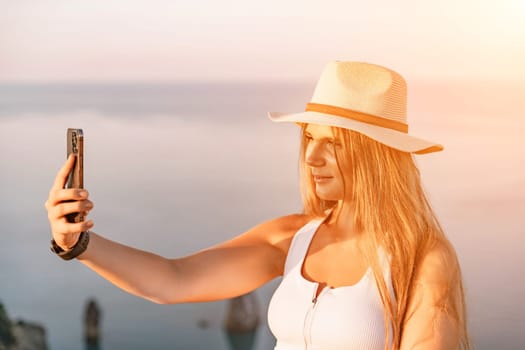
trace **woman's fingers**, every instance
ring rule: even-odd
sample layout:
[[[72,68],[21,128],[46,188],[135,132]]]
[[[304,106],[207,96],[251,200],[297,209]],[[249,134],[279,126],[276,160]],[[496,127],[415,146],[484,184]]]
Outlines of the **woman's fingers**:
[[[49,194],[48,200],[46,201],[45,205],[47,209],[58,204],[62,202],[69,201],[78,201],[86,199],[89,197],[89,193],[84,189],[52,189]]]
[[[79,233],[90,229],[94,226],[93,221],[87,220],[82,222],[74,223],[68,222],[66,215],[79,212],[84,213],[84,218],[95,205],[88,199],[89,193],[84,189],[73,188],[71,189],[64,189],[68,177],[73,168],[76,159],[74,155],[70,155],[63,166],[58,172],[52,186],[47,200],[45,204],[47,211],[53,237],[56,243],[64,249],[68,249],[74,245],[78,239]]]
[[[78,200],[80,201],[66,202],[62,202],[52,206],[48,208],[48,216],[50,220],[56,220],[62,218],[68,214],[80,212],[88,212],[93,209],[94,205],[90,200]]]
[[[65,163],[59,171],[54,181],[52,188],[52,190],[55,189],[55,190],[64,188],[65,185],[69,174],[73,168],[76,159],[74,154],[71,154],[68,158]]]
[[[94,224],[92,220],[87,220],[87,221],[76,223],[69,223],[66,221],[61,221],[61,222],[57,224],[56,230],[53,234],[58,235],[65,236],[78,233],[89,230],[90,229],[94,226]]]

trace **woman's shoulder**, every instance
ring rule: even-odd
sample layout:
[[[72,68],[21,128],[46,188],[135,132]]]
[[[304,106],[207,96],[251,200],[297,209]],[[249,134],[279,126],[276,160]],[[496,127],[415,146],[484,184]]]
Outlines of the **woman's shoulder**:
[[[435,242],[425,251],[416,267],[415,276],[415,282],[433,285],[448,285],[456,278],[459,271],[460,270],[459,263],[455,250],[452,245],[448,240],[441,240]]]
[[[275,230],[272,230],[272,235],[269,239],[271,244],[278,249],[285,255],[287,255],[293,238],[298,231],[303,227],[313,220],[319,219],[319,218],[311,215],[301,214],[293,214],[284,216],[271,220],[270,225],[275,225]]]
[[[290,214],[292,215],[281,216],[265,222],[262,224],[266,227],[265,231],[266,235],[266,239],[268,243],[282,251],[283,253],[287,254],[289,247],[294,236],[300,229],[313,220],[319,219],[311,215],[301,214]]]
[[[301,213],[295,213],[271,219],[266,222],[269,225],[273,225],[280,230],[287,231],[293,230],[297,230],[311,221],[317,219],[314,216]]]

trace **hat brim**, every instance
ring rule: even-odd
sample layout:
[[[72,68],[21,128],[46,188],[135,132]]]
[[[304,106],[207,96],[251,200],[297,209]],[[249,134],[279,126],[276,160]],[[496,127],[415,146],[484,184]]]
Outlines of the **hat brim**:
[[[315,124],[338,127],[347,129],[359,132],[381,143],[404,152],[419,154],[423,154],[441,151],[443,150],[443,145],[437,143],[412,136],[395,130],[332,115],[318,112],[307,111],[305,112],[288,114],[277,112],[269,112],[268,115],[271,120],[275,122],[287,122]]]

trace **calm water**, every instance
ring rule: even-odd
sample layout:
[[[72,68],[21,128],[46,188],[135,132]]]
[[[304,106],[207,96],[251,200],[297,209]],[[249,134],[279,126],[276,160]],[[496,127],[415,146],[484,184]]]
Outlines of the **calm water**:
[[[295,126],[273,124],[265,118],[267,110],[290,111],[301,110],[311,94],[312,84],[181,84],[167,85],[0,85],[0,226],[2,230],[0,262],[0,299],[13,317],[43,322],[46,326],[51,349],[82,349],[82,310],[88,297],[95,296],[103,310],[103,349],[229,349],[222,327],[226,302],[179,305],[157,305],[122,292],[78,263],[60,261],[48,251],[49,231],[43,204],[55,173],[65,159],[65,128],[83,127],[86,137],[86,185],[96,206],[91,215],[96,224],[95,231],[111,239],[167,256],[185,255],[229,238],[266,219],[301,210],[297,182],[297,157],[298,131]],[[524,264],[522,216],[525,211],[525,156],[521,141],[525,131],[524,110],[510,109],[502,115],[497,108],[501,101],[483,99],[490,91],[475,84],[449,87],[429,82],[413,86],[410,109],[411,133],[444,143],[446,152],[416,157],[430,199],[460,257],[466,284],[470,327],[477,349],[523,349],[524,307],[520,300],[525,293],[525,283],[518,277]],[[274,342],[265,323],[258,329],[255,350],[271,350]],[[270,297],[278,281],[273,281],[257,291],[263,317]],[[519,102],[519,98],[506,95],[506,105]],[[203,329],[197,327],[204,319],[210,327]]]

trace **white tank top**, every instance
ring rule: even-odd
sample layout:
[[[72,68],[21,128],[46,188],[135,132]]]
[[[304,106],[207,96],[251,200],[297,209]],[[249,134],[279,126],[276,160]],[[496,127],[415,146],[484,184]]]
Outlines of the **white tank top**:
[[[274,350],[384,350],[385,333],[384,320],[384,311],[371,267],[355,285],[332,288],[326,286],[315,299],[319,284],[305,279],[301,271],[310,242],[324,219],[311,221],[299,230],[293,238],[288,252],[282,281],[274,293],[269,305],[268,316],[269,326],[277,341]],[[395,302],[391,279],[389,262],[381,248],[378,252],[386,283],[392,298]],[[392,324],[389,325],[389,349],[392,343]]]

